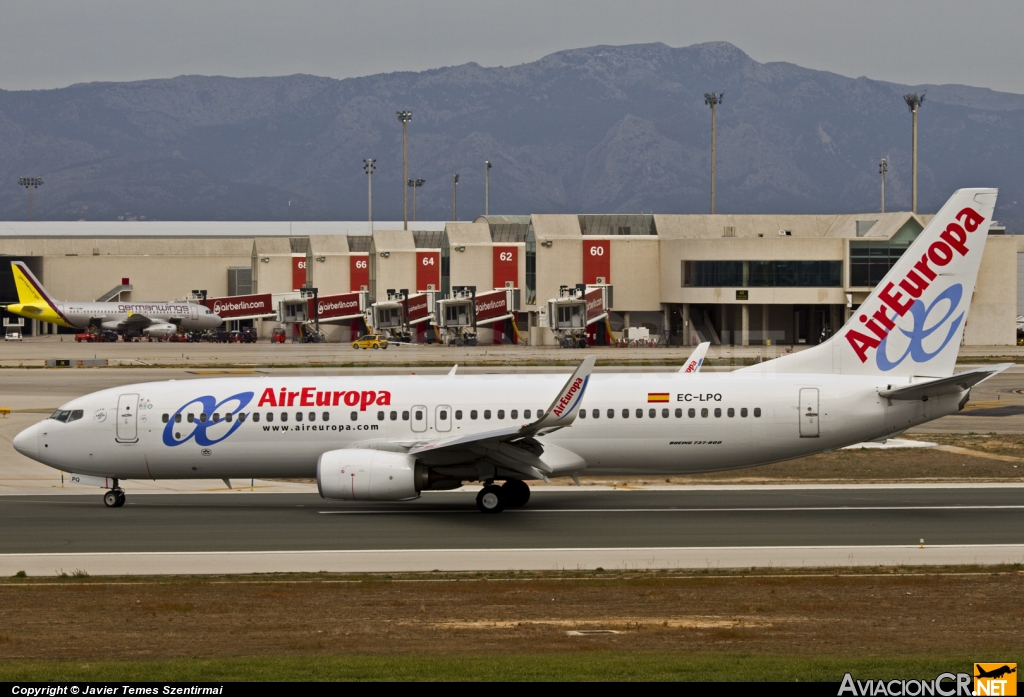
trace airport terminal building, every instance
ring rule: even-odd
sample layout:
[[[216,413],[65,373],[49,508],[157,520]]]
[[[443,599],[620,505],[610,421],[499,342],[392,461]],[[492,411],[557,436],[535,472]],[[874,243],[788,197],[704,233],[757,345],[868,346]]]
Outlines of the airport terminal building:
[[[732,345],[817,344],[839,328],[919,234],[932,216],[898,212],[854,215],[574,215],[485,216],[470,222],[424,223],[375,223],[371,235],[366,223],[172,222],[11,222],[0,224],[0,259],[25,261],[56,300],[184,300],[196,294],[231,323],[252,324],[264,336],[282,324],[295,335],[315,323],[329,341],[346,341],[372,330],[402,333],[413,341],[447,340],[471,332],[479,343],[526,342],[537,345],[562,343],[571,334],[598,344],[623,341],[624,335],[649,337],[651,345],[692,345],[702,340]],[[994,224],[985,251],[964,339],[967,345],[1013,345],[1016,341],[1018,258],[1023,240]],[[0,267],[0,303],[17,301],[8,263]],[[57,330],[28,322],[26,334]]]

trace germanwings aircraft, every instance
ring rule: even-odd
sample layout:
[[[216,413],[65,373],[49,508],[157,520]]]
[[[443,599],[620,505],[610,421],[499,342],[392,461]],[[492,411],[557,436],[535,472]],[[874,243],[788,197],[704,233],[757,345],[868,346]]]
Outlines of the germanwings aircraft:
[[[10,262],[20,303],[5,306],[8,312],[25,317],[76,329],[85,329],[89,327],[112,330],[129,337],[134,336],[166,337],[176,334],[179,327],[188,330],[202,330],[215,328],[224,321],[203,305],[186,302],[123,303],[117,302],[73,302],[55,301],[23,262]]]
[[[472,375],[404,376],[231,378],[138,384],[89,394],[66,403],[48,419],[21,432],[14,440],[16,450],[51,467],[74,473],[73,480],[108,487],[104,503],[115,508],[125,502],[120,480],[195,478],[315,478],[324,499],[384,501],[415,499],[422,491],[451,489],[472,481],[483,482],[476,505],[487,514],[528,503],[528,481],[580,475],[668,475],[752,467],[887,437],[964,408],[972,387],[1008,366],[992,366],[953,375],[955,364],[997,194],[995,189],[964,189],[955,193],[846,325],[831,340],[806,350],[729,373],[592,374],[595,357],[586,357],[567,381],[553,375]]]

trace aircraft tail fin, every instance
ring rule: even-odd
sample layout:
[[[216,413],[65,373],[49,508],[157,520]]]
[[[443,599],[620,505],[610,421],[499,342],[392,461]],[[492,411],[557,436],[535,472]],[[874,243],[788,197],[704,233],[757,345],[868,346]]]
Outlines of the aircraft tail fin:
[[[998,192],[995,188],[957,190],[843,327],[827,341],[812,348],[742,369],[750,372],[829,373],[871,375],[948,377],[953,373]]]
[[[36,305],[43,304],[48,305],[51,309],[56,310],[56,304],[38,280],[24,262],[14,261],[11,265],[19,302],[25,305]]]

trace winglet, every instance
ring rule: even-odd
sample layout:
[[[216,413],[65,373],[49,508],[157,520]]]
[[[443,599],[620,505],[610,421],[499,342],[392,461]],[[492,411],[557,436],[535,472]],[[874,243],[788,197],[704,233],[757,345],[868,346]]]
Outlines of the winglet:
[[[571,425],[576,417],[592,371],[596,362],[596,356],[591,355],[585,358],[560,391],[542,418],[530,425],[530,429],[534,431],[547,428],[558,428]]]
[[[450,376],[454,376],[458,367],[458,364],[455,364],[452,368],[448,373],[447,375]]]
[[[678,372],[681,373],[691,373],[695,374],[699,372],[706,354],[710,346],[710,342],[703,342],[696,347],[690,356],[682,366]]]

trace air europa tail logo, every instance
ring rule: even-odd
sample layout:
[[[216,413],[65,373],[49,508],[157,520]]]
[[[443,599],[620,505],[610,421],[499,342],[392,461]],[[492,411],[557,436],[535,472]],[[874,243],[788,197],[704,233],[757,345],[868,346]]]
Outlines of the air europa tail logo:
[[[878,292],[882,304],[869,316],[870,308],[865,308],[858,318],[872,334],[867,334],[852,329],[846,332],[845,337],[863,364],[868,360],[868,350],[881,348],[876,357],[879,369],[885,371],[891,370],[909,355],[915,362],[924,362],[938,354],[948,343],[957,330],[963,317],[963,312],[953,320],[951,328],[941,346],[933,352],[925,351],[921,343],[953,315],[963,294],[961,284],[956,284],[945,290],[926,307],[920,298],[938,276],[941,268],[951,263],[958,256],[968,255],[968,233],[974,233],[985,219],[972,208],[964,208],[955,217],[957,222],[951,222],[898,284],[890,282]],[[885,354],[885,343],[892,330],[897,328],[895,321],[909,313],[913,316],[914,325],[909,331],[899,327],[901,333],[910,338],[911,344],[906,353],[893,362]],[[928,325],[932,310],[946,301],[951,304],[941,320]],[[890,317],[887,313],[890,309],[896,313]]]

